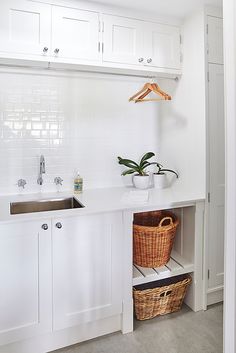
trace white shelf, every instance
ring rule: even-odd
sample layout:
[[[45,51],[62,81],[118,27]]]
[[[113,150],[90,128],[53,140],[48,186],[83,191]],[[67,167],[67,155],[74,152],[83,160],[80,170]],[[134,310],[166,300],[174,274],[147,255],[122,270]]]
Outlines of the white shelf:
[[[137,285],[155,281],[175,276],[193,272],[194,270],[194,264],[185,260],[184,258],[179,255],[174,251],[172,251],[171,258],[169,262],[164,266],[156,268],[146,268],[135,265],[133,267],[133,285]]]

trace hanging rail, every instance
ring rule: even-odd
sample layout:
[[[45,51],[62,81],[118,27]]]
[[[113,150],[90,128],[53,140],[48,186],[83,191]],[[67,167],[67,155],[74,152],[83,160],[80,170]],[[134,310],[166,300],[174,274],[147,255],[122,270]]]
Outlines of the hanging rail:
[[[51,67],[49,62],[47,67],[32,65],[33,66],[27,65],[26,65],[4,64],[0,63],[0,68],[25,69],[37,70],[48,71],[60,72],[83,73],[95,74],[110,75],[114,76],[133,77],[137,78],[154,79],[158,78],[160,79],[164,79],[173,80],[177,82],[180,78],[178,76],[172,77],[165,76],[160,73],[160,74],[153,75],[147,74],[130,74],[119,72],[121,73],[115,72],[117,73],[104,71],[89,70],[77,69],[61,68]]]

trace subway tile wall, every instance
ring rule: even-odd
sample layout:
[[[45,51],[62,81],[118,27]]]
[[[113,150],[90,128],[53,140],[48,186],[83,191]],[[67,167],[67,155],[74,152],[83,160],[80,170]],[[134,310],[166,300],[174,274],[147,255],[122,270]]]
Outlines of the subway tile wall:
[[[138,158],[145,152],[150,150],[158,151],[160,130],[158,124],[159,106],[151,104],[134,104],[128,102],[129,96],[139,89],[145,80],[135,78],[115,77],[109,75],[87,74],[76,74],[20,70],[5,70],[0,71],[0,194],[14,194],[20,192],[16,181],[21,178],[26,179],[27,183],[24,193],[51,191],[58,190],[52,180],[57,176],[63,177],[63,185],[59,190],[72,190],[75,171],[79,170],[84,179],[84,188],[96,188],[127,185],[131,182],[131,177],[120,177],[121,169],[117,162],[118,155],[134,158]],[[36,184],[39,170],[39,158],[42,153],[45,157],[46,163],[46,173],[43,177],[44,181],[42,188]]]

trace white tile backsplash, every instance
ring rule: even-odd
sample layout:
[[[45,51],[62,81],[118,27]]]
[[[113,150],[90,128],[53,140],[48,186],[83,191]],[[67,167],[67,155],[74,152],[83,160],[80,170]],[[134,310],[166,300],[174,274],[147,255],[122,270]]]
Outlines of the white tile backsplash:
[[[159,148],[158,104],[136,104],[128,102],[129,96],[139,89],[145,80],[132,78],[114,77],[107,75],[63,74],[22,71],[5,71],[1,70],[0,76],[0,194],[14,193],[18,192],[17,180],[23,178],[27,180],[25,192],[56,191],[56,187],[53,182],[55,176],[60,176],[64,179],[62,190],[72,189],[75,170],[79,169],[84,179],[85,188],[120,186],[130,182],[130,178],[120,177],[121,169],[115,158],[119,155],[131,158],[138,158],[145,152],[151,150],[157,152]],[[42,153],[45,157],[46,163],[46,175],[42,175],[45,181],[41,190],[36,182],[39,168],[39,158]]]

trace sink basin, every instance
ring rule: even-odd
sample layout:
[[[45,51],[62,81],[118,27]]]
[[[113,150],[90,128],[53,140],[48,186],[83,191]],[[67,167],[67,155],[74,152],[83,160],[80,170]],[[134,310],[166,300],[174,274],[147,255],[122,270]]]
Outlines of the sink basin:
[[[10,203],[10,214],[16,214],[29,213],[36,212],[51,211],[69,209],[79,208],[83,208],[84,206],[78,201],[73,197],[68,197],[70,198],[64,198],[48,199],[33,201],[20,202],[16,202]]]

